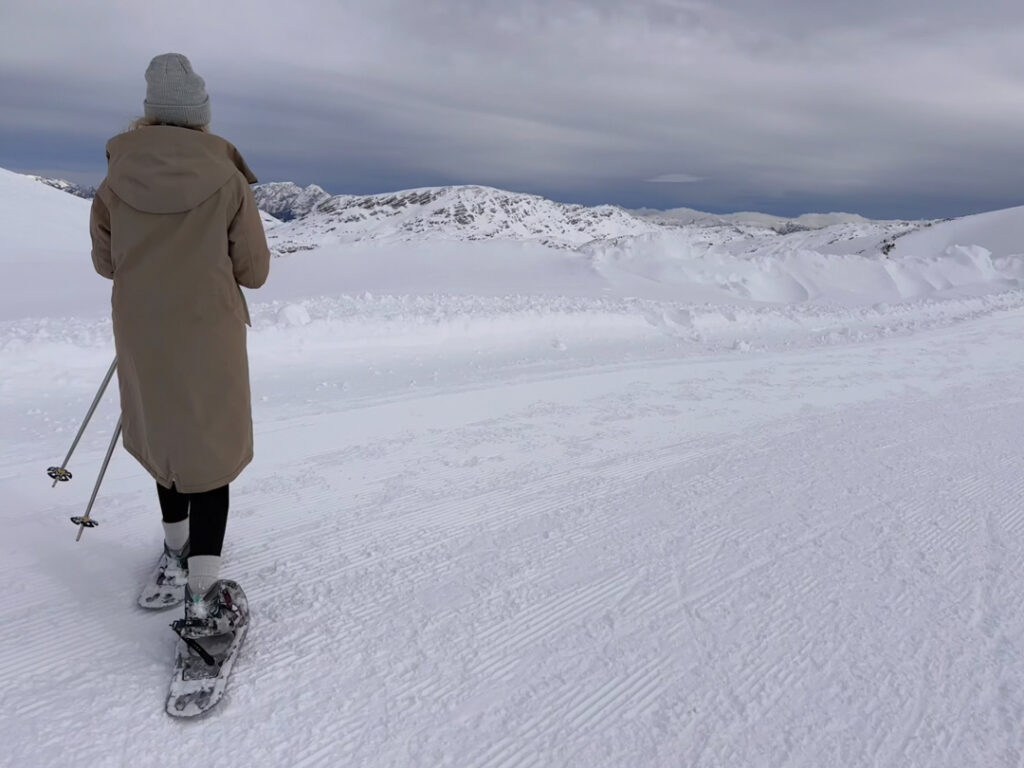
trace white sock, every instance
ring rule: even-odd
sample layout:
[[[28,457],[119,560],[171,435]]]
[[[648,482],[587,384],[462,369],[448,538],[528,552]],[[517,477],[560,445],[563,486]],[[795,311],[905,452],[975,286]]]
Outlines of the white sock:
[[[176,551],[180,551],[185,545],[189,538],[189,522],[187,518],[181,522],[170,523],[164,522],[163,526],[165,533],[165,541],[169,549]]]
[[[189,556],[188,561],[189,570],[188,579],[189,588],[193,596],[204,595],[219,578],[221,556],[200,555],[202,556]]]

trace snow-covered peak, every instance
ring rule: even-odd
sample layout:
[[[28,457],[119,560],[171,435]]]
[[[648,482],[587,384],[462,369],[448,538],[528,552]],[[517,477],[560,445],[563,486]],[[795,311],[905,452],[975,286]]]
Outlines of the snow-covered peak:
[[[303,219],[281,227],[275,234],[282,251],[299,250],[329,242],[349,242],[361,240],[402,240],[417,239],[474,240],[494,239],[542,241],[552,245],[574,247],[593,240],[647,233],[660,229],[660,225],[643,220],[615,206],[588,207],[551,201],[540,196],[511,192],[483,186],[450,186],[408,190],[394,193],[364,196],[335,196],[321,203]]]
[[[258,207],[278,219],[284,221],[304,217],[319,204],[331,196],[318,185],[312,184],[304,188],[291,182],[272,182],[253,185],[253,191]]]
[[[96,192],[96,188],[89,186],[84,186],[63,179],[49,178],[36,175],[27,175],[32,179],[53,188],[84,199],[90,199],[94,197]]]

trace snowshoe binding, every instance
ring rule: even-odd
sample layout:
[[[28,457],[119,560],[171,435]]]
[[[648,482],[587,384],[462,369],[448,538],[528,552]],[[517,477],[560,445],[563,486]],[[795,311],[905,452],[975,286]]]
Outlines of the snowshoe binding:
[[[248,628],[249,618],[247,598],[239,585],[235,581],[219,580],[204,595],[193,595],[187,585],[185,589],[185,617],[172,623],[172,627],[180,639],[177,648],[176,661],[166,708],[169,715],[177,717],[194,717],[210,711],[223,697],[231,670]]]

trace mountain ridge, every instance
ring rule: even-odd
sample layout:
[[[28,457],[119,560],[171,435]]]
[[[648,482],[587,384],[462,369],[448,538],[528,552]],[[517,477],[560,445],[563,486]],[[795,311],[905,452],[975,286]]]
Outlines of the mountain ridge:
[[[703,227],[755,227],[774,231],[779,234],[821,229],[837,224],[885,222],[890,220],[876,220],[846,212],[806,213],[793,218],[749,211],[721,214],[715,214],[685,207],[666,209],[643,208],[633,209],[610,204],[591,206],[559,202],[535,194],[515,192],[481,185],[455,185],[415,188],[367,195],[332,195],[316,183],[303,187],[289,180],[255,184],[252,188],[259,208],[279,221],[287,222],[305,218],[329,203],[329,210],[336,212],[345,208],[369,210],[383,204],[397,203],[397,207],[404,207],[437,193],[464,190],[467,195],[485,191],[491,197],[511,201],[543,201],[564,211],[574,221],[581,219],[581,211],[595,211],[595,218],[610,218],[608,211],[618,211],[631,218],[664,227],[694,226]],[[78,184],[63,179],[24,174],[38,182],[80,198],[92,199],[97,188]],[[469,211],[453,210],[451,220],[465,226]]]

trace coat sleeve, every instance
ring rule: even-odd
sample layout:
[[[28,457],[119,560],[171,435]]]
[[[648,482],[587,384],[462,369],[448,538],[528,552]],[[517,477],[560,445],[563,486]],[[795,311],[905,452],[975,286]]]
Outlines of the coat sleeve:
[[[90,217],[90,232],[92,243],[91,255],[95,270],[100,275],[109,279],[113,278],[114,272],[111,254],[111,235],[109,210],[98,191],[93,199]]]
[[[247,184],[243,184],[242,200],[238,210],[230,224],[228,232],[229,252],[235,279],[238,284],[247,288],[257,289],[264,284],[268,276],[270,263],[270,255],[262,223],[252,191]]]

